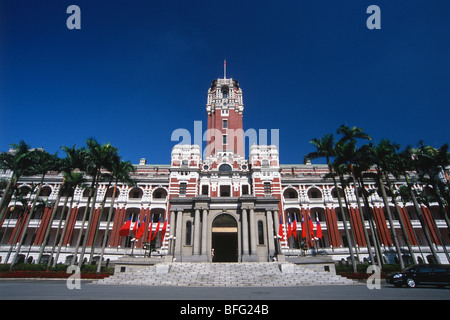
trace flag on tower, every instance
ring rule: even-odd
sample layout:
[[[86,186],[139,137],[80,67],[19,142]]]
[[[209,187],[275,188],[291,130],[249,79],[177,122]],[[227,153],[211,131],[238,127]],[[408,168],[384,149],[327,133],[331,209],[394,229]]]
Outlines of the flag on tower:
[[[124,224],[120,229],[119,232],[119,236],[128,236],[129,234],[130,229],[131,225],[132,218],[130,217]]]

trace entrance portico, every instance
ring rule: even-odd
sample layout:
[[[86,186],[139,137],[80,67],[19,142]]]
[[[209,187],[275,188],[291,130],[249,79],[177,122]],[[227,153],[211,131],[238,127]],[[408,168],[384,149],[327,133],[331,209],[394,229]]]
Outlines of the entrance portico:
[[[171,247],[170,253],[177,261],[192,262],[263,262],[270,261],[277,253],[278,241],[276,237],[278,225],[274,224],[274,216],[278,222],[278,205],[279,199],[272,197],[259,198],[251,196],[220,198],[199,196],[197,197],[174,198],[170,200],[171,210],[171,226],[175,226],[175,230],[170,231],[174,242]]]

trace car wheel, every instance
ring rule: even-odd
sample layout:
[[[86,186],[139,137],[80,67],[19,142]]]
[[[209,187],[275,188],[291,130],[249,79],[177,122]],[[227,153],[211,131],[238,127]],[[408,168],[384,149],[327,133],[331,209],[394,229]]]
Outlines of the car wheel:
[[[415,279],[408,278],[406,281],[406,283],[407,287],[412,288],[414,288],[416,285],[415,281],[413,280]]]

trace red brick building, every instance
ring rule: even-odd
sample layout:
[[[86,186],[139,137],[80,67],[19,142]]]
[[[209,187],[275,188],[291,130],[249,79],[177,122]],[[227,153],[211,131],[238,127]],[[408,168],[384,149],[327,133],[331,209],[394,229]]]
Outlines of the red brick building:
[[[47,175],[41,198],[50,202],[48,207],[40,207],[32,216],[27,231],[23,230],[23,221],[28,217],[21,215],[21,205],[12,201],[1,226],[0,253],[4,262],[14,256],[18,239],[26,232],[20,251],[24,258],[36,259],[40,256],[56,258],[58,263],[69,262],[75,253],[79,254],[82,249],[76,249],[76,244],[87,237],[85,259],[90,260],[98,259],[106,232],[106,245],[103,258],[114,260],[126,254],[141,256],[149,253],[144,244],[149,242],[153,256],[174,258],[178,261],[268,261],[294,258],[300,255],[327,255],[335,260],[348,259],[351,243],[354,256],[361,261],[371,256],[366,244],[369,238],[371,252],[378,253],[388,262],[393,262],[396,253],[391,234],[395,231],[404,257],[426,260],[431,254],[422,226],[412,203],[398,203],[398,212],[392,203],[391,210],[394,214],[393,231],[386,216],[383,201],[377,192],[372,193],[369,204],[372,219],[367,219],[367,209],[357,203],[353,187],[336,190],[331,180],[326,178],[328,167],[320,164],[281,164],[276,145],[250,145],[247,159],[245,155],[244,107],[242,90],[237,80],[225,78],[213,81],[208,91],[206,108],[207,130],[204,135],[206,142],[205,151],[199,145],[177,145],[173,147],[169,165],[152,165],[141,159],[132,178],[138,183],[135,188],[119,183],[117,196],[112,204],[112,187],[106,182],[100,185],[97,199],[105,199],[104,209],[98,200],[90,224],[81,222],[87,205],[88,191],[77,188],[73,197],[62,197],[51,225],[50,219],[62,181],[62,175]],[[443,244],[450,246],[449,231],[436,203],[429,208],[422,206],[421,210],[432,241],[442,261],[446,261]],[[144,224],[144,235],[135,242],[131,229],[128,236],[120,236],[119,231],[128,219]],[[337,200],[337,192],[347,195],[349,211],[343,216]],[[41,178],[29,177],[20,181],[21,188],[29,188]],[[111,205],[113,215],[110,223],[106,220]],[[376,189],[375,183],[367,182],[367,189]],[[9,177],[9,172],[0,172],[0,177]],[[323,235],[318,237],[318,223]],[[345,233],[345,223],[351,232]],[[393,181],[398,186],[404,181]],[[366,216],[360,214],[360,207]]]

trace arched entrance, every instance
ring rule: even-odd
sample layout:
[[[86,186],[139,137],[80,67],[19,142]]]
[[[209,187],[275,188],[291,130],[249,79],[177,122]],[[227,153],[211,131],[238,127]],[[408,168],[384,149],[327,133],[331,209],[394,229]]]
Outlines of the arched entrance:
[[[238,232],[237,223],[235,219],[232,215],[226,214],[219,214],[214,220],[212,224],[212,262],[238,262]]]

